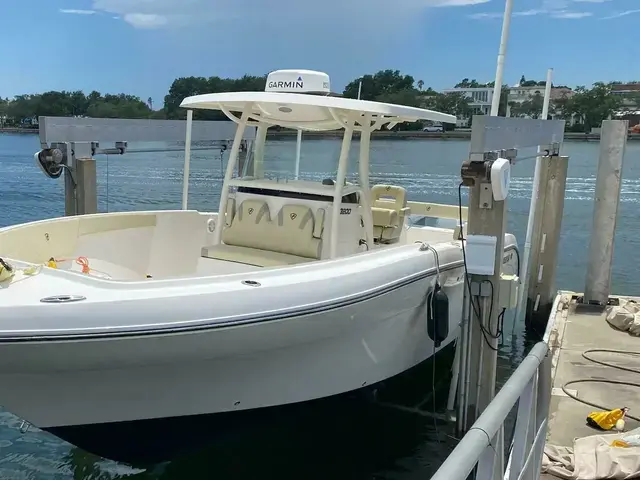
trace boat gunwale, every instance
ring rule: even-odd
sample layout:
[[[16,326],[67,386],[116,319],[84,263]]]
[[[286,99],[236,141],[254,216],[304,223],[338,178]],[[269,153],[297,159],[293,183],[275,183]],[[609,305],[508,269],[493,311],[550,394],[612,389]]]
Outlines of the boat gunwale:
[[[58,342],[82,340],[112,339],[190,333],[285,320],[295,317],[317,314],[355,305],[394,291],[443,272],[454,270],[464,266],[464,260],[461,259],[438,267],[434,266],[428,269],[363,292],[338,299],[332,299],[324,302],[272,312],[262,313],[255,315],[246,315],[240,318],[234,318],[224,321],[209,322],[195,325],[194,324],[179,326],[167,324],[163,327],[130,330],[104,331],[92,333],[69,333],[34,335],[29,336],[19,333],[14,336],[0,336],[0,344],[22,343]],[[503,252],[518,250],[517,245],[513,244],[506,247]]]

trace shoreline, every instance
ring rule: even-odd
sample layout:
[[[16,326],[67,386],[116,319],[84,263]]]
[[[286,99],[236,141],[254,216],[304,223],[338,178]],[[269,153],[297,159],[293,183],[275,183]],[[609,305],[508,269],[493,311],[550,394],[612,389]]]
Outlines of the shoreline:
[[[469,140],[471,137],[471,130],[456,130],[442,133],[415,131],[373,131],[372,138],[392,140],[418,140],[422,139],[441,140]],[[336,130],[334,131],[307,131],[302,134],[305,139],[323,139],[342,138],[342,130]],[[594,133],[565,132],[564,137],[564,141],[600,141],[600,134]],[[295,130],[268,131],[268,137],[272,139],[283,140],[292,139],[296,138],[297,134]],[[29,134],[39,134],[39,129],[13,128],[0,128],[0,133]],[[640,141],[640,134],[629,133],[627,137],[628,141]],[[354,139],[359,139],[359,133],[354,131]]]
[[[0,133],[7,133],[28,134],[38,134],[40,130],[36,129],[29,128],[9,127],[3,127],[5,128],[0,128]]]

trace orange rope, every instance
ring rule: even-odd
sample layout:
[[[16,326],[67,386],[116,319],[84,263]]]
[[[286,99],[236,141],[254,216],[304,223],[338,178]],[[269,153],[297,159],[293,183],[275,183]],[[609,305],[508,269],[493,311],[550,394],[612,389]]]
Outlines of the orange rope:
[[[81,266],[82,266],[82,273],[89,274],[90,272],[89,262],[87,258],[82,256],[76,259],[76,263]]]

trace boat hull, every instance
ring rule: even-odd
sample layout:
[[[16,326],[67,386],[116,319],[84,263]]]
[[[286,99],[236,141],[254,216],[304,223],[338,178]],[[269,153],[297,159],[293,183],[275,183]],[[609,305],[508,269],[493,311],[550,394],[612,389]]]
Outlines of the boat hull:
[[[2,392],[2,402],[8,410],[40,428],[65,425],[76,425],[245,410],[298,402],[335,395],[370,385],[403,372],[428,358],[436,350],[427,333],[426,316],[426,295],[435,280],[432,275],[361,302],[308,315],[262,321],[250,324],[180,333],[141,335],[123,337],[12,343],[4,344],[1,350],[0,382],[13,387]],[[456,268],[441,274],[450,281],[443,289],[451,299],[462,299],[462,268]],[[451,301],[448,336],[441,348],[456,338],[461,316],[461,302]]]
[[[217,283],[208,279],[189,280],[171,297],[160,299],[162,282],[142,284],[133,289],[75,275],[43,275],[17,285],[33,295],[43,295],[36,288],[53,288],[53,280],[82,279],[77,288],[86,287],[87,301],[63,305],[33,304],[25,308],[22,324],[16,314],[0,340],[0,383],[12,386],[1,391],[0,403],[8,410],[37,427],[44,429],[94,453],[131,462],[150,448],[135,450],[140,439],[132,442],[130,455],[106,438],[122,444],[122,435],[136,439],[137,425],[159,425],[168,432],[190,424],[190,420],[217,414],[212,430],[240,412],[252,421],[253,411],[270,412],[273,407],[295,405],[361,390],[402,374],[452,345],[458,336],[462,314],[464,269],[457,243],[438,245],[439,267],[429,252],[415,245],[325,263],[254,273],[262,287],[246,286],[232,276]],[[427,299],[437,280],[449,299],[448,335],[437,349],[427,331]],[[225,309],[265,312],[251,316],[236,315],[233,320],[207,320]],[[141,295],[146,297],[128,302],[110,297]],[[507,251],[505,266],[514,267],[516,257]],[[308,301],[312,296],[325,297],[331,301]],[[139,305],[127,313],[126,305]],[[69,326],[53,330],[48,325]]]
[[[378,396],[388,406],[396,402],[408,406],[416,404],[431,392],[432,376],[434,372],[440,387],[439,392],[443,392],[449,378],[455,351],[455,342],[451,342],[434,356],[398,375],[370,386],[363,387],[357,390],[325,398],[285,405],[230,412],[96,424],[50,427],[44,430],[90,453],[134,466],[145,467],[203,450],[215,454],[218,449],[227,449],[235,444],[244,449],[249,445],[259,449],[263,448],[262,443],[252,441],[262,438],[269,438],[274,430],[291,442],[296,442],[296,435],[301,441],[338,417],[347,418],[357,415],[358,421],[375,422],[381,413],[375,403]],[[362,408],[370,404],[373,408]]]

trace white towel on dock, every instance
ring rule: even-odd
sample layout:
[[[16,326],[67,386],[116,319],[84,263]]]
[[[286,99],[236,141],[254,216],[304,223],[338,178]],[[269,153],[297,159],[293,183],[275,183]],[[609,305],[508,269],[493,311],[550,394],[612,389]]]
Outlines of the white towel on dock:
[[[619,439],[632,432],[627,433],[596,435],[574,439],[574,447],[567,447],[551,445],[545,446],[541,473],[551,475],[568,480],[628,480],[640,478],[640,447],[623,448],[610,446],[613,440]]]

